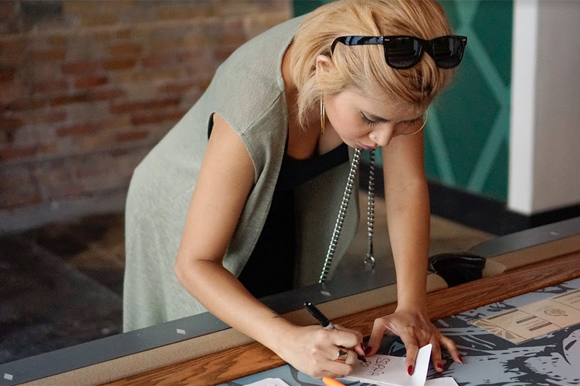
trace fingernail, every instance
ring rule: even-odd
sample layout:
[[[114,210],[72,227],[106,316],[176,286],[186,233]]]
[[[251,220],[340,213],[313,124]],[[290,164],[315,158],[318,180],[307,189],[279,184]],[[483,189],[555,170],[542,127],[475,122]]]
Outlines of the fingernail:
[[[439,370],[443,370],[443,367],[441,363],[437,363],[436,366],[437,369]]]
[[[413,373],[413,367],[411,364],[408,368],[408,375],[412,375]]]
[[[372,351],[372,347],[368,346],[364,351],[365,351],[365,355],[367,355]]]
[[[463,364],[463,361],[461,356],[459,354],[458,357],[461,364]]]
[[[359,346],[363,353],[364,351],[366,354],[362,341]]]

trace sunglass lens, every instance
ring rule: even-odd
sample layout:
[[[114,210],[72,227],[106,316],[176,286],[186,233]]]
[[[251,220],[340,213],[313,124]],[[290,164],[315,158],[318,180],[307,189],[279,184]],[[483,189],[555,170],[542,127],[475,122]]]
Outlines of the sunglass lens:
[[[446,69],[450,69],[459,65],[462,59],[463,53],[463,43],[458,37],[442,37],[432,40],[432,48],[435,61],[439,67]]]
[[[411,37],[399,37],[397,38],[393,38],[386,42],[385,53],[386,60],[389,66],[399,69],[404,69],[413,67],[420,59],[422,52],[422,46],[419,41]]]

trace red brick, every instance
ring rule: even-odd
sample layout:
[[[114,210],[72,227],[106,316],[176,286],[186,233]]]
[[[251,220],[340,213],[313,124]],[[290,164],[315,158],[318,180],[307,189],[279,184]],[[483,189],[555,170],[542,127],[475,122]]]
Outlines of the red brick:
[[[167,99],[152,100],[140,102],[129,102],[116,104],[111,106],[111,112],[114,114],[121,114],[139,111],[147,111],[155,109],[160,109],[164,108],[178,106],[182,100],[179,98],[165,98]]]
[[[141,61],[144,67],[160,67],[172,65],[174,62],[173,56],[169,54],[162,55],[150,55],[142,58]]]
[[[14,53],[19,53],[24,52],[26,46],[26,42],[24,37],[0,39],[0,53],[6,54],[9,53],[13,54]]]
[[[114,59],[108,60],[103,63],[103,68],[106,70],[111,71],[129,69],[134,67],[136,63],[136,59],[132,58],[128,58],[124,59]]]
[[[19,128],[23,126],[23,121],[21,117],[5,117],[5,116],[0,118],[0,130],[14,130]]]
[[[75,87],[80,88],[90,88],[100,86],[105,84],[108,83],[108,79],[106,76],[102,75],[88,75],[90,76],[85,76],[78,78],[75,81]]]
[[[212,76],[210,75],[206,76],[201,76],[198,80],[198,84],[201,90],[204,91],[208,88],[212,80]]]
[[[244,35],[239,31],[241,33],[227,33],[222,35],[217,38],[217,41],[218,45],[230,45],[239,46],[243,44],[247,40]]]
[[[22,99],[13,101],[6,105],[6,110],[11,111],[25,111],[37,109],[44,107],[46,104],[46,100],[38,98],[31,98],[27,99]]]
[[[42,142],[38,147],[38,153],[51,155],[58,154],[60,153],[59,149],[55,142],[51,142],[53,143],[46,143],[42,144]]]
[[[121,39],[121,40],[130,38],[132,33],[132,29],[130,28],[123,28],[115,32],[115,36],[117,39]]]
[[[233,47],[221,47],[217,48],[214,55],[215,55],[215,59],[221,62],[225,61],[235,50],[235,48]]]
[[[90,1],[68,0],[63,2],[63,10],[65,15],[91,14],[94,14],[98,10],[100,2],[94,1]]]
[[[0,161],[4,161],[18,159],[25,158],[33,156],[37,153],[37,146],[25,146],[21,147],[6,147],[0,150]]]
[[[184,111],[169,111],[167,112],[159,112],[151,114],[149,113],[142,114],[137,113],[132,116],[132,123],[135,125],[143,125],[147,124],[158,123],[166,121],[175,121],[183,117],[185,113]]]
[[[80,136],[89,134],[93,134],[95,131],[95,127],[90,124],[80,124],[71,126],[62,127],[57,130],[57,135],[62,137],[65,136]]]
[[[114,157],[123,157],[129,154],[129,150],[125,149],[115,149],[110,152],[110,154]]]
[[[79,148],[86,151],[94,151],[100,149],[104,149],[109,148],[115,145],[115,140],[109,136],[100,136],[93,135],[80,138],[77,143]]]
[[[70,62],[62,64],[61,69],[64,74],[76,75],[83,74],[92,73],[96,72],[101,69],[101,64],[97,62],[93,61],[76,61],[74,62]]]
[[[157,18],[161,20],[183,20],[199,18],[204,17],[210,17],[215,16],[215,8],[212,2],[206,1],[201,1],[197,0],[199,1],[195,1],[194,6],[189,8],[181,7],[160,9],[157,13]]]
[[[153,52],[173,53],[183,48],[183,39],[180,35],[180,37],[168,38],[153,38],[150,43],[149,49]]]
[[[105,120],[98,123],[97,127],[99,132],[105,131],[116,130],[127,128],[131,126],[131,118],[127,115],[118,115],[110,119]]]
[[[142,45],[135,43],[124,43],[120,44],[116,44],[109,47],[109,53],[113,56],[137,56],[141,54],[142,50]]]
[[[19,82],[6,82],[1,84],[0,95],[0,104],[9,104],[16,100],[21,99],[27,93],[28,89],[25,85]]]
[[[50,104],[52,106],[56,106],[70,104],[87,102],[88,100],[88,94],[86,93],[77,93],[79,94],[65,95],[55,97],[51,99]]]
[[[25,64],[26,62],[26,55],[23,53],[3,53],[0,49],[0,65],[15,66],[20,66]]]
[[[48,41],[52,46],[62,48],[67,46],[69,39],[66,35],[52,35],[54,36],[49,36],[47,39]]]
[[[46,190],[47,199],[52,200],[72,199],[73,198],[82,197],[84,192],[82,188],[79,186],[71,184],[63,184],[65,185],[49,186]]]
[[[27,206],[27,207],[34,206],[40,204],[42,200],[39,192],[34,187],[34,190],[27,190],[19,189],[15,191],[11,191],[0,194],[0,207],[10,209]]]
[[[39,125],[40,124],[47,124],[61,122],[65,121],[67,117],[67,113],[65,111],[61,111],[54,109],[50,109],[47,111],[40,111],[32,113],[28,113],[26,116],[26,120],[27,124]]]
[[[185,36],[181,48],[193,49],[202,48],[206,49],[206,48],[215,44],[212,34],[199,33],[194,36]]]
[[[0,67],[0,82],[5,82],[12,81],[14,80],[16,71],[13,67]]]
[[[163,93],[172,94],[182,95],[187,92],[194,88],[197,82],[191,81],[183,81],[178,83],[166,84],[158,88],[159,92]]]
[[[9,165],[4,167],[0,173],[0,179],[2,182],[0,185],[0,192],[15,191],[15,187],[29,188],[29,187],[33,186],[33,178],[32,180],[29,167],[25,165]]]
[[[65,50],[56,48],[54,49],[39,51],[33,51],[29,53],[28,59],[32,61],[62,61],[65,56]]]
[[[89,100],[93,101],[112,100],[124,97],[127,93],[121,89],[107,89],[105,90],[92,90],[89,95]]]
[[[148,137],[149,133],[145,131],[139,131],[135,132],[121,133],[116,136],[116,140],[119,142],[127,142],[138,141],[144,139]]]
[[[58,185],[70,181],[71,174],[64,160],[56,160],[52,161],[46,161],[36,164],[32,168],[32,172],[36,181],[42,186],[51,185]]]
[[[1,2],[0,3],[0,18],[7,18],[10,16],[14,15],[17,11],[17,1],[11,0],[13,1],[5,0]]]
[[[46,81],[36,83],[32,85],[32,93],[53,93],[65,91],[68,89],[68,82],[64,80],[44,80]]]
[[[88,16],[84,16],[81,21],[81,26],[86,27],[102,26],[115,24],[117,22],[117,18],[111,14],[104,14],[89,14]],[[113,3],[115,2],[110,2]]]
[[[99,30],[95,31],[92,35],[92,38],[97,42],[108,42],[114,39],[114,36],[109,29],[105,30]]]

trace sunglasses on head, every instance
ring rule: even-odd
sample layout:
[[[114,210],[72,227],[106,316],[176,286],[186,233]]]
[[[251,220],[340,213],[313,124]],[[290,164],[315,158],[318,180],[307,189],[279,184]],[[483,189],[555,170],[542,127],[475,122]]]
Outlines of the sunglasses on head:
[[[417,37],[409,36],[342,36],[334,40],[331,46],[331,54],[333,53],[337,43],[341,43],[347,46],[366,45],[383,45],[386,62],[390,67],[397,69],[407,69],[416,65],[421,59],[424,52],[427,52],[434,60],[437,66],[444,69],[451,69],[457,67],[460,63],[463,57],[465,47],[467,43],[467,37],[454,35],[436,37],[428,41]]]

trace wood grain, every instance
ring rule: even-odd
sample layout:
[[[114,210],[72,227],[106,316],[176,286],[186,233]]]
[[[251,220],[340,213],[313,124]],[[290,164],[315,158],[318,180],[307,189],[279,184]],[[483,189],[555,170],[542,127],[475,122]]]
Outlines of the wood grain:
[[[580,277],[580,252],[572,253],[506,272],[500,275],[486,278],[458,286],[428,294],[428,307],[432,319],[437,319],[462,312],[576,278]],[[198,386],[215,385],[283,365],[283,361],[271,351],[257,342],[154,370],[106,384],[110,386],[151,385],[193,385]],[[333,321],[346,327],[360,330],[366,336],[370,335],[373,321],[377,318],[393,312],[397,304],[390,304],[356,314],[343,317]]]

